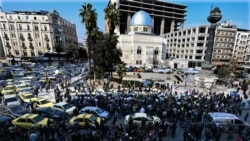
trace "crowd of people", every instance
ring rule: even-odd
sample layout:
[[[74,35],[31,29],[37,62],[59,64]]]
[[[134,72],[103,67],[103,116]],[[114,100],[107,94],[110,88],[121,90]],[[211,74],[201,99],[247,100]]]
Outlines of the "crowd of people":
[[[61,93],[59,88],[55,88],[55,96],[58,97],[57,102],[58,102],[64,99],[68,102],[74,105],[79,109],[83,108],[85,106],[97,106],[108,111],[111,115],[109,120],[98,126],[94,129],[88,126],[83,129],[76,125],[73,127],[68,126],[67,122],[68,120],[56,123],[50,124],[46,127],[24,129],[12,126],[11,123],[7,123],[3,126],[0,126],[0,141],[72,141],[83,141],[87,140],[96,141],[161,141],[166,137],[175,138],[177,128],[181,127],[183,132],[183,141],[197,141],[202,139],[208,141],[213,140],[220,141],[221,135],[224,133],[221,127],[215,124],[211,125],[206,125],[206,117],[209,112],[223,112],[232,113],[241,117],[242,111],[242,98],[239,96],[232,96],[210,91],[208,94],[201,93],[194,89],[191,93],[179,96],[177,93],[173,94],[172,93],[169,86],[165,86],[160,92],[147,92],[143,95],[140,91],[135,94],[133,88],[128,91],[119,88],[117,94],[111,93],[91,95],[91,94],[80,95],[76,94],[73,98],[70,94],[70,90],[66,90],[64,98],[60,98]],[[123,118],[130,113],[142,112],[159,117],[162,122],[153,124],[142,121],[140,125],[136,124],[131,119],[127,125],[123,124]],[[227,134],[229,141],[235,140],[241,138],[242,140],[247,138],[248,129],[245,128],[238,131],[236,136],[229,130]],[[76,92],[84,91],[83,87],[88,87],[83,83],[79,83],[75,88]],[[248,111],[244,117],[247,122],[248,116]]]

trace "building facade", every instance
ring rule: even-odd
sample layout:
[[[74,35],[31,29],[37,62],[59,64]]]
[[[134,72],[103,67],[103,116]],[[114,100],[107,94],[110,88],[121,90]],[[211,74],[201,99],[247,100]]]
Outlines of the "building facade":
[[[182,30],[180,30],[170,33],[163,34],[164,40],[166,40],[167,58],[175,58],[176,62],[174,62],[174,68],[181,68],[180,64],[177,60],[185,60],[187,61],[187,65],[185,65],[186,67],[191,68],[196,68],[200,69],[204,60],[207,43],[208,35],[209,37],[208,31],[209,27],[204,25],[200,26],[199,26]]]
[[[234,45],[234,49],[233,56],[234,54],[234,59],[237,60],[237,64],[240,66],[249,68],[250,70],[250,30],[241,29],[237,29],[235,39]]]
[[[232,25],[231,24],[229,21],[221,21],[223,22],[219,23],[216,29],[214,41],[214,44],[212,57],[212,61],[214,65],[229,65],[231,61],[232,62],[234,58],[232,57],[233,55],[234,49],[234,45],[236,34],[237,29],[236,26]],[[236,56],[235,60],[237,58]]]
[[[44,11],[35,12],[27,11],[12,11],[11,13],[7,13],[2,11],[0,13],[0,37],[1,41],[0,46],[0,57],[35,57],[47,52],[55,52],[54,47],[56,43],[60,43],[63,49],[70,45],[77,46],[77,39],[76,28],[75,24],[71,23],[59,16],[59,13],[55,11],[50,12]]]
[[[134,14],[135,13],[140,10],[144,10],[145,12],[149,13],[150,16],[152,21],[152,30],[154,34],[159,35],[166,33],[175,31],[179,29],[183,29],[184,28],[185,14],[187,6],[166,2],[159,0],[139,0],[141,1],[135,0],[111,0],[111,2],[116,2],[117,4],[117,8],[119,9],[120,13],[120,24],[118,28],[117,26],[117,33],[122,34],[127,34],[129,31],[131,19]],[[106,23],[105,30],[107,32],[108,32],[108,28]]]
[[[136,12],[132,18],[130,24],[129,31],[131,31],[127,34],[121,34],[118,39],[119,42],[117,46],[121,49],[122,53],[122,55],[121,60],[125,63],[130,66],[134,66],[143,67],[155,65],[154,66],[161,64],[166,58],[166,48],[163,38],[152,33],[153,29],[152,21],[149,15],[149,14],[142,10],[141,10],[137,12]]]

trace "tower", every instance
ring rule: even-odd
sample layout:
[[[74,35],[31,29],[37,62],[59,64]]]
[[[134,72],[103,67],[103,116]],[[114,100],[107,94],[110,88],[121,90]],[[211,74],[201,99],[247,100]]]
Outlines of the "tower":
[[[205,59],[205,63],[203,64],[207,65],[208,66],[206,67],[211,66],[212,68],[211,63],[213,52],[214,40],[216,27],[216,23],[221,20],[222,17],[220,9],[217,7],[214,8],[214,9],[210,11],[210,15],[207,18],[208,22],[210,22],[209,34],[208,39],[206,52]]]

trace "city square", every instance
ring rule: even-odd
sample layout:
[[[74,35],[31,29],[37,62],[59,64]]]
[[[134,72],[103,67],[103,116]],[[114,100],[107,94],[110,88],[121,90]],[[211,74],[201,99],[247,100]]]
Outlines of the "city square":
[[[190,14],[194,9],[192,4],[184,3],[180,4],[158,0],[149,1],[145,0],[110,0],[101,5],[96,5],[97,2],[69,3],[58,2],[56,7],[51,10],[47,10],[47,3],[39,2],[33,7],[23,6],[4,1],[0,13],[0,137],[0,141],[168,141],[246,141],[250,140],[250,121],[249,117],[250,107],[250,64],[250,30],[245,19],[241,24],[228,19],[240,18],[227,11],[226,5],[205,6],[196,10],[201,13],[196,15],[198,20],[201,15],[206,20],[197,25],[189,27],[184,26],[190,23]],[[64,15],[65,9],[58,8],[68,4],[69,17]],[[247,2],[243,1],[240,5],[244,8]],[[71,19],[77,15],[77,21]]]

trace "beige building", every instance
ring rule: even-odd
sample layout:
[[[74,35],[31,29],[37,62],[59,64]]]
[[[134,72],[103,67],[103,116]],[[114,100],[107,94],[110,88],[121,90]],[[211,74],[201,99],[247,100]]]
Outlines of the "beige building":
[[[35,57],[47,52],[55,52],[54,47],[56,43],[60,43],[64,49],[70,45],[77,46],[77,42],[76,25],[62,18],[57,11],[53,10],[55,11],[50,12],[44,11],[35,12],[27,11],[12,11],[11,13],[7,13],[2,11],[0,13],[0,57]]]
[[[212,61],[215,65],[229,65],[233,58],[234,45],[236,33],[237,29],[236,26],[231,25],[231,23],[227,21],[223,21],[217,26],[215,35],[213,52]]]
[[[118,48],[120,48],[122,52],[122,56],[121,60],[125,62],[127,65],[134,66],[140,66],[140,67],[152,65],[158,65],[162,63],[163,63],[166,58],[166,54],[165,52],[166,50],[164,41],[162,37],[160,36],[154,35],[152,31],[152,22],[151,18],[148,13],[142,10],[140,10],[134,14],[131,20],[128,34],[123,34],[119,35],[119,39]]]
[[[234,44],[234,53],[235,61],[236,59],[239,66],[243,66],[244,67],[245,65],[249,67],[250,65],[250,30],[238,29],[237,28],[236,35]]]

